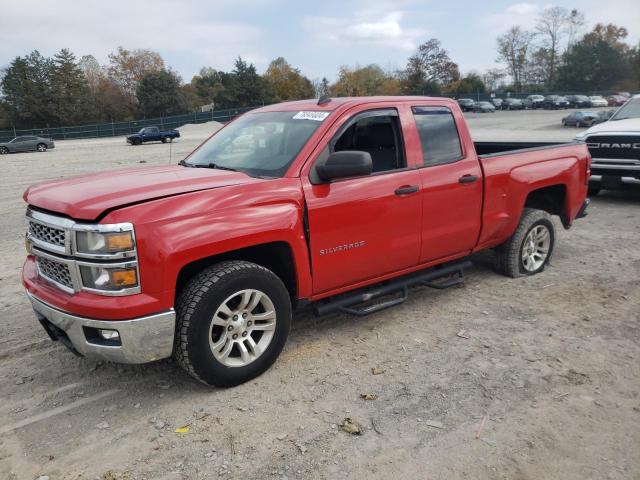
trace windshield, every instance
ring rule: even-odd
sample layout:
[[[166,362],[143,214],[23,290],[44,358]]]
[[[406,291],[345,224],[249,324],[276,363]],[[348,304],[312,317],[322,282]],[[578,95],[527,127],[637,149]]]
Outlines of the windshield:
[[[611,117],[611,121],[627,119],[636,118],[640,118],[640,97],[630,100],[617,110],[615,114]]]
[[[280,112],[248,113],[233,122],[213,136],[183,162],[187,166],[194,166],[238,170],[253,176],[282,177],[298,153],[330,112],[302,112],[288,111]]]

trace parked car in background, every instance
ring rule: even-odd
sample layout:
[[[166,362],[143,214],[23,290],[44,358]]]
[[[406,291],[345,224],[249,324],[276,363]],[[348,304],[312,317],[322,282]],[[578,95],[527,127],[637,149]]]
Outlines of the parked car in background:
[[[542,108],[544,100],[544,96],[540,95],[528,95],[522,102],[526,109],[531,109]]]
[[[603,123],[604,122],[608,121],[615,112],[616,111],[612,109],[610,110],[606,110],[598,112],[598,117],[594,123],[595,124]]]
[[[179,131],[174,129],[168,130],[161,130],[156,126],[142,128],[138,133],[128,136],[126,142],[132,145],[140,145],[147,142],[161,141],[163,143],[172,142],[176,138],[180,137]]]
[[[569,107],[569,103],[565,97],[557,95],[549,95],[544,98],[543,104],[544,109],[565,109]]]
[[[632,98],[632,96],[630,92],[614,92],[613,95],[621,96],[622,97],[628,100],[628,99]]]
[[[591,103],[591,107],[607,107],[608,103],[606,99],[601,96],[597,95],[599,96],[590,96],[589,99]]]
[[[503,110],[521,110],[525,108],[521,100],[520,99],[512,98],[508,98],[504,100],[502,107]]]
[[[569,95],[565,97],[569,103],[569,108],[590,108],[592,105],[590,100],[588,96],[582,95]]]
[[[496,109],[494,105],[487,101],[482,101],[480,102],[476,102],[473,109],[474,112],[483,113],[494,113]]]
[[[613,113],[609,120],[593,126],[587,130],[578,134],[574,140],[586,142],[592,157],[589,190],[590,195],[596,195],[603,188],[616,188],[633,179],[640,180],[640,95],[636,95]]]
[[[0,143],[0,154],[14,153],[32,151],[45,152],[49,149],[55,148],[55,145],[52,139],[36,136],[18,136],[6,143]]]
[[[473,111],[476,102],[472,99],[466,98],[462,98],[457,100],[457,101],[461,108],[463,112]]]
[[[572,112],[567,116],[562,119],[562,124],[566,126],[589,127],[595,124],[598,117],[598,114],[595,112]]]
[[[607,97],[608,106],[622,106],[627,100],[627,98],[620,95],[611,95]]]
[[[491,102],[496,109],[502,109],[503,104],[503,100],[499,98],[493,98],[492,97]]]

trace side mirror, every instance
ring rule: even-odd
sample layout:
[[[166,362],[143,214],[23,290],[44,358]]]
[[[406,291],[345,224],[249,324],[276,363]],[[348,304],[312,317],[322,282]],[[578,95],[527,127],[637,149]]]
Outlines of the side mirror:
[[[317,173],[321,180],[328,181],[335,179],[368,175],[372,173],[372,159],[370,153],[362,151],[341,151],[330,154],[325,161],[317,163],[315,167]]]

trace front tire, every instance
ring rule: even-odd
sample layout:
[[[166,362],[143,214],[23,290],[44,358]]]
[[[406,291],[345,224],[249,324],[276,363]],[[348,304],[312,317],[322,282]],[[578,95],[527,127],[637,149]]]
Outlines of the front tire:
[[[171,138],[173,137],[166,136],[162,138],[162,143],[171,143],[173,139]]]
[[[225,261],[207,268],[190,280],[179,296],[176,304],[177,316],[175,356],[179,364],[194,378],[205,384],[220,387],[231,387],[248,381],[260,375],[274,363],[285,345],[290,329],[292,312],[289,294],[281,279],[271,271],[259,265],[244,261]]]
[[[9,153],[9,149],[6,147],[0,147],[0,155],[8,154]]]
[[[516,231],[506,242],[495,249],[496,256],[495,261],[496,270],[500,273],[513,278],[524,276],[534,275],[544,270],[552,255],[555,242],[555,230],[551,215],[542,210],[525,208]]]

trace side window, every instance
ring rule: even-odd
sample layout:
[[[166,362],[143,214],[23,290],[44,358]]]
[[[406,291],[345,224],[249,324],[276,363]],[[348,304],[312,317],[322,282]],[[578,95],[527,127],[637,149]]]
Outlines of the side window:
[[[412,107],[422,147],[424,162],[425,166],[431,166],[450,163],[460,160],[463,156],[458,133],[452,113],[448,108],[442,107]]]
[[[332,152],[350,150],[370,152],[373,166],[372,172],[375,173],[405,168],[405,162],[398,116],[395,111],[384,110],[386,111],[366,112],[357,115],[343,132],[332,143]]]

